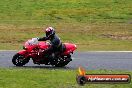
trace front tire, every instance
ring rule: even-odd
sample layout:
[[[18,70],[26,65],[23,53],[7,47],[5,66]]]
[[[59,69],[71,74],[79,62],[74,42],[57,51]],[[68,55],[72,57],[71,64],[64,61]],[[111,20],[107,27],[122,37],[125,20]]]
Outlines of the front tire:
[[[12,59],[12,63],[17,66],[22,66],[29,62],[30,58],[25,58],[24,56],[17,53],[17,54],[14,55]]]

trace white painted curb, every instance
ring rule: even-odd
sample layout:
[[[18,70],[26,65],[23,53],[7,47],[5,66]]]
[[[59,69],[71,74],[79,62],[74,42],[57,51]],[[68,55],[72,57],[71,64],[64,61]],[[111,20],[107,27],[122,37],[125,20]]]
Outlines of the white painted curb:
[[[0,50],[0,52],[5,51],[20,51],[18,50]]]
[[[89,52],[93,52],[97,53],[95,52],[99,53],[97,52],[101,53],[102,52],[102,53],[109,52],[107,53],[112,52],[116,52],[114,53],[118,52],[116,53],[121,52],[128,52],[132,53],[132,51],[82,51],[82,52],[86,53]],[[20,51],[18,50],[0,50],[0,52],[5,51]],[[81,52],[81,51],[77,51],[80,52]]]
[[[101,53],[109,52],[107,53],[112,52],[130,52],[131,54],[132,51],[86,51],[87,52],[103,52]],[[84,51],[84,52],[85,52],[85,51]]]

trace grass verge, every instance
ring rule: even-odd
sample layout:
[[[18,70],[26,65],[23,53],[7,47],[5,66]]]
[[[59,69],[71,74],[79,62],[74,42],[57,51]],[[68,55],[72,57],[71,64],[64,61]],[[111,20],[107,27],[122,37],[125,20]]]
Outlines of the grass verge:
[[[78,0],[62,0],[64,1],[58,0],[1,0],[0,3],[0,49],[21,49],[22,43],[28,39],[34,37],[40,37],[44,35],[43,32],[42,28],[46,28],[47,26],[51,26],[55,27],[58,34],[62,40],[63,42],[67,42],[76,43],[78,46],[78,50],[111,50],[132,50],[131,44],[132,34],[131,30],[132,26],[132,20],[131,22],[132,16],[132,4],[131,6],[132,0]]]
[[[59,23],[57,24],[53,24],[53,25],[56,29],[56,33],[58,34],[62,41],[63,42],[68,42],[77,44],[78,51],[85,51],[92,50],[90,51],[97,50],[119,50],[124,50],[124,51],[128,50],[132,50],[131,44],[132,36],[131,28],[131,24],[119,23],[95,23],[91,24],[83,23],[78,23],[74,24],[70,23]],[[23,43],[29,39],[35,37],[40,37],[44,36],[43,29],[42,29],[43,27],[46,28],[47,26],[29,26],[23,25],[19,26],[11,25],[7,24],[9,25],[0,25],[0,45],[0,49],[5,49],[9,50],[12,49],[19,50],[17,49],[22,49]]]
[[[32,88],[80,88],[80,87],[76,82],[76,76],[78,72],[76,71],[78,70],[62,69],[58,69],[50,68],[52,69],[40,68],[8,68],[0,68],[0,88]],[[129,84],[87,84],[81,88],[83,88],[115,88],[130,88],[132,87],[131,83]],[[126,71],[108,70],[88,70],[87,73],[90,74],[119,74],[120,73],[125,74],[123,73],[132,75],[132,71]]]

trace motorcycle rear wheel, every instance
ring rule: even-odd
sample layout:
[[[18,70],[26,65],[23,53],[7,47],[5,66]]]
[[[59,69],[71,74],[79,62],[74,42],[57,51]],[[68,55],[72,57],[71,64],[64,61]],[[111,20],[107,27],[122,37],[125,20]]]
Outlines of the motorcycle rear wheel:
[[[67,57],[67,60],[62,59],[64,60],[62,60],[56,64],[55,63],[55,67],[63,67],[67,65],[70,61],[71,61],[73,60],[69,57],[68,59]]]
[[[63,67],[67,65],[70,61],[66,61],[68,62],[60,63],[56,64],[55,67]]]

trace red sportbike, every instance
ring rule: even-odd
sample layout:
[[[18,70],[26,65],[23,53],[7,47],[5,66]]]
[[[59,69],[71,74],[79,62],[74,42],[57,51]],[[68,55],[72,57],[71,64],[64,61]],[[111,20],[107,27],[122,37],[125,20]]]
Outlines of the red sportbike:
[[[28,40],[27,43],[26,41],[23,47],[24,50],[22,50],[15,54],[12,59],[12,63],[17,66],[22,66],[29,62],[30,59],[32,59],[34,64],[38,64],[38,65],[42,64],[55,66],[58,67],[62,67],[66,65],[71,61],[72,61],[71,54],[75,51],[76,47],[76,45],[74,44],[68,43],[64,43],[62,44],[63,48],[62,46],[62,51],[58,53],[60,54],[56,56],[58,57],[54,57],[54,58],[52,61],[51,58],[49,60],[50,55],[52,55],[52,54],[54,55],[53,53],[49,54],[47,54],[46,55],[45,50],[49,48],[51,44],[48,42],[38,42],[37,40],[33,39],[32,40]]]

